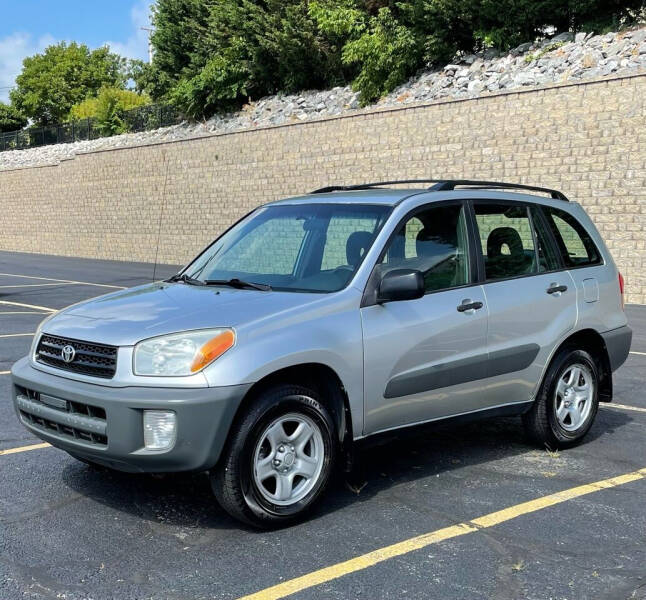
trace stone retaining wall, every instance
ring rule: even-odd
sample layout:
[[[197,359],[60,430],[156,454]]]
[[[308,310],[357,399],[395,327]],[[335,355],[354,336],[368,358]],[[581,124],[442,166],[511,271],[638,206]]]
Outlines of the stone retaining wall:
[[[558,188],[584,205],[602,233],[627,281],[628,301],[646,304],[646,74],[396,109],[154,145],[82,154],[57,166],[0,171],[0,249],[110,259],[180,263],[189,259],[229,224],[259,204],[329,184],[403,178],[478,178],[530,183]]]

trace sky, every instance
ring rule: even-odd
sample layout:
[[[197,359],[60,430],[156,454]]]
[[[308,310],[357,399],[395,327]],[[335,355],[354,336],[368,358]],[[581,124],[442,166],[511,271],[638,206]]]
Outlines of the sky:
[[[148,52],[148,32],[139,29],[149,25],[149,6],[155,0],[0,0],[0,101],[7,102],[9,90],[21,70],[22,60],[26,57],[42,51],[49,45],[63,40],[84,43],[93,49],[107,43],[113,51],[126,57],[147,60]]]

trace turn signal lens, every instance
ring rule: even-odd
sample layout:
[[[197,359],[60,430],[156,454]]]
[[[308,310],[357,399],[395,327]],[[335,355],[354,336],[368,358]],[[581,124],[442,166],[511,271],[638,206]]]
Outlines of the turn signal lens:
[[[216,359],[233,346],[235,342],[235,336],[233,330],[226,330],[201,346],[197,352],[190,367],[191,372],[197,372]]]

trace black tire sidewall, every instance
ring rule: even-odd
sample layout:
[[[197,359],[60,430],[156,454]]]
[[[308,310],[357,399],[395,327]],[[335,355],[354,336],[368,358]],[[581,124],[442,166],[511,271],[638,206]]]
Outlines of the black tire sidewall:
[[[559,445],[564,446],[577,443],[585,436],[591,427],[598,411],[599,393],[599,378],[598,367],[592,356],[583,350],[568,350],[558,357],[550,370],[544,391],[546,395],[545,404],[549,426],[552,434]],[[591,410],[585,422],[576,431],[568,431],[561,426],[556,415],[556,388],[560,379],[568,368],[575,364],[584,364],[590,371],[594,381],[594,391]]]
[[[239,483],[243,497],[250,511],[263,521],[270,519],[274,521],[291,521],[302,516],[309,510],[326,488],[332,471],[336,455],[336,445],[334,439],[334,425],[328,411],[315,397],[315,393],[286,393],[277,402],[274,396],[281,395],[280,389],[270,393],[260,400],[260,410],[254,411],[246,423],[247,431],[239,449],[238,462]],[[321,432],[324,446],[324,463],[316,485],[303,499],[289,506],[280,506],[270,503],[258,490],[253,477],[253,456],[259,437],[270,423],[281,416],[290,413],[302,414],[313,420]],[[263,403],[264,398],[274,397],[273,401]]]

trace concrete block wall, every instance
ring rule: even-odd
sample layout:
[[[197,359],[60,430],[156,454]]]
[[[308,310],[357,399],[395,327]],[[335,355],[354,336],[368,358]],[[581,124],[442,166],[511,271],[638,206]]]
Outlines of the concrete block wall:
[[[344,117],[167,143],[84,154],[55,166],[0,171],[0,249],[73,256],[150,262],[185,263],[235,220],[262,203],[330,184],[406,178],[463,178],[505,180],[554,187],[583,204],[602,233],[627,281],[628,301],[646,304],[646,74],[636,76],[585,82],[398,109],[380,110]]]

